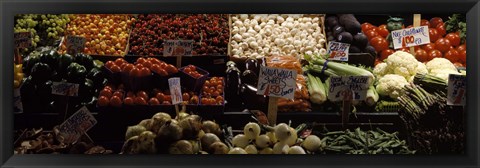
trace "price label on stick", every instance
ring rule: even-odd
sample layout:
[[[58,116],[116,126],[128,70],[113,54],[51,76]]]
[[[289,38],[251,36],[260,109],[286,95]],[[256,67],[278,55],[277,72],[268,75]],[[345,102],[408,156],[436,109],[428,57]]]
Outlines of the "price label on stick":
[[[16,48],[27,48],[31,47],[32,43],[32,36],[30,32],[20,32],[18,33],[14,33],[14,43]]]
[[[83,52],[85,47],[86,38],[79,36],[67,36],[66,41],[67,52],[72,55],[81,52]]]
[[[192,55],[193,42],[195,42],[192,40],[168,40],[164,42],[164,46],[163,55],[166,56],[185,56]]]
[[[337,42],[329,42],[327,48],[327,53],[329,56],[328,60],[346,61],[348,61],[349,55],[349,50],[350,44]]]
[[[294,94],[296,87],[296,80],[297,74],[295,70],[268,67],[262,66],[260,69],[257,94],[259,95],[263,95],[275,97],[281,97],[290,99],[294,99]]]
[[[66,143],[72,143],[76,141],[97,123],[97,121],[87,108],[84,106],[80,109],[69,118],[63,123],[59,126],[60,135],[63,137]]]
[[[466,76],[462,75],[451,74],[450,73],[448,82],[447,99],[447,105],[460,106],[464,106],[466,103]]]
[[[179,104],[184,101],[183,100],[182,95],[180,82],[180,78],[176,77],[177,78],[172,78],[168,79],[170,94],[171,92],[172,104]]]
[[[332,76],[330,79],[330,86],[329,90],[328,99],[332,101],[357,100],[365,100],[367,91],[369,87],[369,78],[366,76]]]
[[[391,36],[393,40],[393,45],[395,49],[399,49],[401,48],[417,46],[430,43],[429,30],[428,26],[421,26],[419,27],[415,27],[404,29],[393,31],[391,32]]]
[[[52,94],[66,96],[78,96],[79,84],[72,83],[58,82],[53,82],[52,85]]]

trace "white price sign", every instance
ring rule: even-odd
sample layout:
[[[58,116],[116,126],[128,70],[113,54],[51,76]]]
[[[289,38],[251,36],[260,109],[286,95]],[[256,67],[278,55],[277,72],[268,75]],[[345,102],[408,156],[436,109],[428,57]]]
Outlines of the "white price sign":
[[[52,87],[52,94],[56,95],[69,96],[78,96],[79,84],[71,83],[57,82],[53,82]]]
[[[450,73],[448,82],[447,99],[447,105],[462,106],[466,105],[466,76],[462,75],[451,74]]]
[[[97,121],[87,108],[85,106],[80,109],[63,123],[61,124],[59,128],[60,134],[64,139],[66,143],[72,143],[76,141],[97,123]]]
[[[393,31],[392,30],[391,34],[393,41],[393,45],[395,49],[399,49],[401,48],[417,46],[430,43],[429,30],[428,26],[421,26],[419,27],[415,27],[404,29]]]
[[[349,50],[350,44],[337,42],[329,42],[327,48],[327,53],[329,56],[329,60],[348,61],[349,55]]]
[[[294,94],[296,87],[296,80],[297,74],[295,70],[268,67],[262,66],[260,70],[257,94],[259,95],[263,95],[275,97],[281,97],[290,99],[294,99]]]
[[[18,33],[14,33],[14,43],[16,48],[27,48],[31,47],[32,43],[32,36],[30,32],[20,32]]]
[[[67,36],[66,41],[67,52],[70,54],[75,54],[81,52],[83,52],[85,47],[86,39],[84,37],[78,36]]]
[[[172,104],[179,104],[183,102],[182,92],[181,91],[180,78],[176,77],[174,78],[172,78],[168,79],[170,93],[171,93]]]
[[[193,43],[195,41],[191,40],[167,40],[164,42],[163,55],[166,56],[185,56],[192,55]]]
[[[328,99],[332,101],[355,100],[365,100],[367,91],[369,87],[369,78],[366,76],[332,76],[330,79],[330,86],[329,90]]]

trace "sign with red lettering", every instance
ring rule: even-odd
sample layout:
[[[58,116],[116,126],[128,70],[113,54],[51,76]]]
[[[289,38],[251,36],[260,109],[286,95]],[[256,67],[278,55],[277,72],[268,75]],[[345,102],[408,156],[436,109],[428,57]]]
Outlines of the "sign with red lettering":
[[[401,48],[417,46],[430,43],[429,30],[428,26],[421,26],[419,27],[415,27],[404,29],[393,31],[391,33],[393,45],[395,49],[399,49]]]

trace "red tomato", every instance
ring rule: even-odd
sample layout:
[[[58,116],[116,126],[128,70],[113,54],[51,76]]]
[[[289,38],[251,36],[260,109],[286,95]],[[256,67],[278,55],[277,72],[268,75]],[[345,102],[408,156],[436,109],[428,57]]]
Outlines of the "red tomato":
[[[145,61],[142,65],[145,67],[150,69],[152,66],[152,62],[148,61]]]
[[[174,66],[170,64],[171,65],[167,65],[165,68],[165,70],[166,70],[168,74],[174,74],[178,72],[178,69]]]
[[[167,96],[163,93],[157,93],[156,98],[161,102],[166,101],[166,97],[164,96]]]
[[[134,105],[134,98],[130,97],[126,97],[124,100],[124,104],[127,105]]]
[[[428,60],[429,58],[428,54],[425,50],[421,49],[417,49],[415,52],[415,56],[418,61],[423,62],[430,61]]]
[[[116,96],[112,96],[110,100],[110,104],[115,107],[121,107],[122,105],[122,99],[120,97]]]
[[[121,68],[119,66],[115,65],[113,65],[110,70],[114,73],[116,73],[121,72]]]
[[[98,105],[103,107],[104,106],[108,106],[110,101],[108,100],[110,99],[104,96],[100,96],[98,100]]]
[[[465,44],[461,44],[463,45],[459,45],[457,48],[457,52],[458,50],[459,52],[462,51],[466,51],[466,45]]]
[[[414,25],[411,25],[407,26],[407,28],[412,28],[413,26]]]
[[[439,23],[436,27],[437,30],[439,35],[442,37],[444,37],[446,33],[446,29],[445,28],[444,23]]]
[[[387,26],[386,24],[381,24],[383,25],[378,26],[378,28],[387,29],[388,31]]]
[[[116,64],[112,61],[108,61],[105,63],[105,67],[108,69],[111,69],[112,66]]]
[[[134,92],[130,91],[127,92],[127,97],[135,97],[135,96]]]
[[[440,38],[441,38],[441,37],[438,32],[435,28],[429,28],[429,30],[430,42],[434,43],[435,42]]]
[[[448,59],[449,60],[453,63],[455,62],[459,62],[459,55],[458,51],[454,49],[451,49],[444,54],[444,58]]]
[[[388,49],[389,45],[386,39],[382,37],[377,37],[373,38],[370,42],[370,44],[374,47],[377,52],[380,52],[384,50]]]
[[[398,51],[402,51],[410,53],[410,49],[408,48],[402,48],[397,50]]]
[[[125,63],[125,62],[126,61],[121,58],[117,58],[114,63],[116,64],[114,65],[120,66]]]
[[[183,93],[182,96],[182,100],[186,101],[189,100],[190,100],[190,95],[187,93]]]
[[[164,69],[159,69],[157,73],[161,76],[163,77],[168,76],[168,72]]]
[[[380,58],[375,59],[374,67],[375,66],[380,63],[381,63],[383,62],[378,59]]]
[[[433,17],[435,18],[431,18],[430,21],[430,27],[432,28],[436,28],[438,24],[443,23],[443,19],[439,17]]]
[[[442,53],[438,50],[430,50],[432,51],[428,52],[428,60],[432,60],[434,58],[440,58],[442,57]]]
[[[114,92],[112,96],[116,96],[122,98],[123,96],[123,92],[119,91],[115,91],[117,92]]]
[[[363,33],[364,32],[366,32],[370,30],[375,27],[376,26],[374,26],[371,24],[367,22],[366,22],[361,25]]]
[[[145,99],[146,100],[148,100],[149,96],[148,95],[145,91],[138,91],[136,95],[137,97],[141,97]]]
[[[381,36],[376,32],[378,31],[371,30],[367,30],[369,31],[365,32],[365,34],[369,40],[374,38],[375,37]]]
[[[160,64],[161,62],[161,61],[155,58],[148,58],[149,61],[153,64]]]
[[[152,105],[160,105],[160,103],[158,99],[154,97],[153,97],[149,100],[149,104]]]
[[[136,64],[142,64],[147,61],[146,60],[146,59],[142,57],[141,57],[137,59]]]
[[[424,19],[422,19],[421,22],[420,26],[421,25],[422,26],[426,26],[430,27],[430,22],[428,20]]]
[[[142,69],[144,67],[143,64],[136,64],[135,67],[139,69]]]
[[[384,28],[378,28],[377,31],[378,34],[382,37],[386,38],[387,37],[389,33],[388,29]]]
[[[435,44],[433,43],[428,43],[430,44],[423,45],[422,49],[426,51],[427,52],[428,52],[435,49]]]
[[[149,68],[145,67],[143,67],[140,71],[140,76],[145,77],[151,75],[151,72]]]
[[[134,101],[136,103],[134,104],[141,105],[147,105],[147,104],[146,100],[142,97],[136,97]]]
[[[105,96],[107,98],[111,98],[112,94],[111,90],[109,90],[105,88],[101,91],[100,92],[99,96]]]
[[[385,59],[389,56],[395,52],[395,51],[391,49],[388,49],[381,51],[380,57],[380,61],[386,60]]]
[[[458,55],[459,60],[462,64],[466,64],[466,59],[467,53],[466,55],[466,50],[462,50],[464,51],[459,51],[459,57]]]
[[[463,64],[459,62],[455,62],[454,65],[454,66],[458,68],[459,67],[463,67]]]
[[[129,76],[136,77],[140,77],[140,69],[136,68],[134,68],[130,71]]]
[[[122,70],[123,73],[125,73],[129,74],[134,67],[134,65],[132,64],[128,64],[124,66]]]
[[[444,37],[450,41],[451,45],[455,47],[460,45],[460,36],[458,34],[454,33],[449,33]]]
[[[447,52],[450,48],[451,47],[451,43],[448,39],[444,38],[442,38],[438,39],[435,43],[435,46],[437,50],[441,51],[443,53]]]

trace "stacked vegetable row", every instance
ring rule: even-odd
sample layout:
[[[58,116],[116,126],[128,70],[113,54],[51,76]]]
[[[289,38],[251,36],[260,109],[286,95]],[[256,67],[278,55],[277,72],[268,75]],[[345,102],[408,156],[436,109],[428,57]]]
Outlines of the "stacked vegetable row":
[[[441,17],[435,17],[428,20],[422,18],[420,26],[427,26],[429,32],[430,42],[431,43],[415,47],[415,58],[419,61],[424,63],[436,58],[445,58],[459,67],[466,67],[466,28],[465,17],[459,14],[453,14],[445,23]],[[367,22],[362,24],[362,30],[368,38],[370,43],[378,53],[379,57],[377,61],[379,63],[395,52],[389,33],[392,31],[404,28],[403,22],[403,18],[391,18],[387,21],[389,25],[383,24],[378,27]],[[410,48],[401,48],[400,51],[410,52]],[[413,27],[411,24],[407,28]]]
[[[91,107],[96,104],[96,96],[107,82],[108,81],[101,70],[104,64],[97,60],[93,60],[91,56],[84,54],[77,54],[73,56],[66,54],[59,55],[56,49],[44,48],[42,50],[33,52],[23,60],[23,71],[26,77],[23,81],[22,87],[20,89],[22,97],[22,102],[25,112],[51,112],[55,111],[55,106],[59,106],[52,95],[52,88],[53,82],[65,82],[79,84],[78,97],[72,97],[69,104],[70,108],[78,109],[78,106],[85,105]]]
[[[149,56],[154,56],[163,55],[164,43],[167,40],[194,40],[192,55],[210,55],[215,54],[226,55],[229,36],[228,15],[220,14],[164,14],[160,15],[156,14],[140,14],[134,24],[134,28],[130,40],[130,53],[134,55]]]

